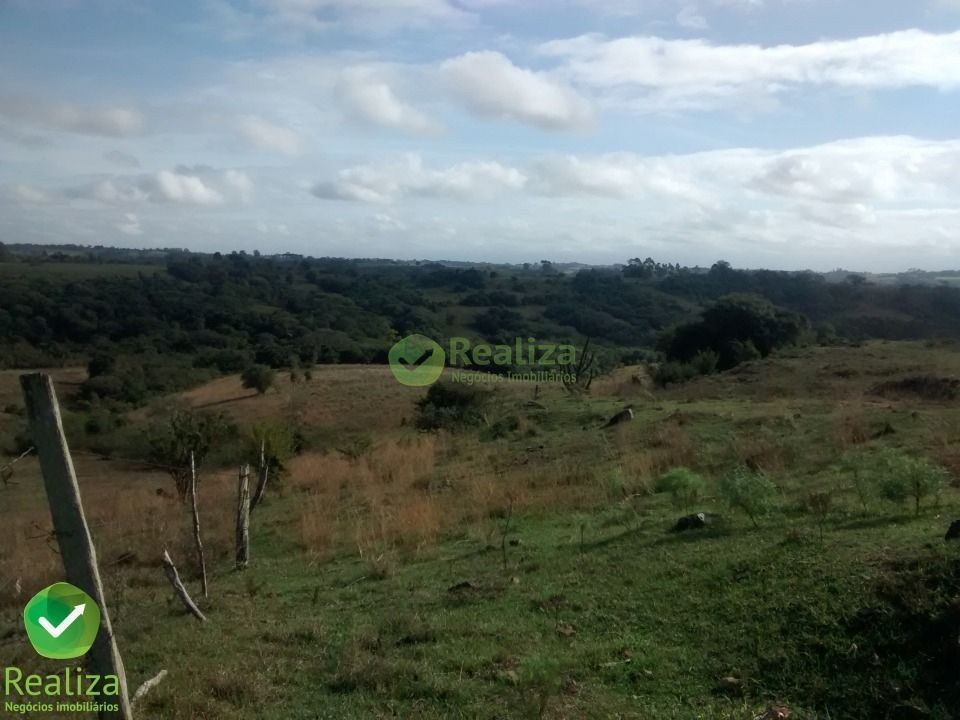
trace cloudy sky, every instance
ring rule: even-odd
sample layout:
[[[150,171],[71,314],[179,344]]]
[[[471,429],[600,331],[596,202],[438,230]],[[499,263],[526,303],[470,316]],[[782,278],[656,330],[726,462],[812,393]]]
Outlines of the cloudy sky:
[[[746,267],[882,270],[960,266],[960,0],[491,0],[0,0],[0,241],[254,250],[340,256],[522,261],[622,262],[633,256],[704,266],[722,258]]]

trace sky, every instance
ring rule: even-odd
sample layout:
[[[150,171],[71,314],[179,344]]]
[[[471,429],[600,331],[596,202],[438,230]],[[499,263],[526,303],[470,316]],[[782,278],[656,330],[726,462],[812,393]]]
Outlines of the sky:
[[[555,261],[606,264],[650,256],[662,262],[707,266],[722,258],[741,268],[887,270],[960,268],[960,0],[164,0],[0,0],[0,241],[299,253],[318,256],[517,262]]]

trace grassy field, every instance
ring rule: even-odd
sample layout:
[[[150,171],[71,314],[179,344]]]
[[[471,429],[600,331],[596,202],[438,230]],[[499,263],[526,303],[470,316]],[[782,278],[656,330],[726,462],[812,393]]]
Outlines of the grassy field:
[[[779,703],[793,709],[792,718],[952,718],[957,704],[960,550],[942,541],[946,528],[960,513],[960,412],[948,394],[919,396],[894,383],[907,377],[960,378],[960,356],[952,346],[880,343],[860,347],[803,349],[669,390],[652,390],[636,367],[597,381],[589,398],[572,398],[558,388],[500,387],[486,428],[427,436],[411,429],[419,391],[399,386],[383,367],[325,367],[306,385],[283,382],[264,396],[252,396],[231,377],[184,394],[181,402],[226,412],[241,424],[297,412],[313,427],[337,435],[330,449],[298,455],[253,516],[252,563],[247,572],[232,571],[234,470],[209,470],[201,476],[201,512],[212,569],[210,598],[199,602],[211,621],[200,627],[175,601],[157,562],[167,545],[195,593],[187,510],[162,490],[172,484],[165,474],[126,462],[76,458],[131,686],[166,668],[171,676],[147,697],[141,713],[158,718],[746,718]],[[38,660],[25,641],[19,616],[24,601],[58,574],[36,462],[28,458],[0,494],[6,541],[0,550],[0,661],[53,673],[59,664]],[[841,461],[885,446],[928,458],[950,471],[953,481],[920,509],[859,498]],[[773,508],[755,523],[722,500],[718,481],[736,465],[760,469],[777,485]],[[691,508],[678,508],[653,486],[660,473],[685,465],[707,478],[707,493]],[[720,515],[706,531],[668,533],[676,518],[692,510]],[[636,420],[606,431],[600,426],[626,403],[633,403]],[[821,522],[807,510],[812,492],[828,492],[832,502]],[[370,444],[338,450],[345,429],[370,435]],[[161,402],[134,419],[160,412]]]

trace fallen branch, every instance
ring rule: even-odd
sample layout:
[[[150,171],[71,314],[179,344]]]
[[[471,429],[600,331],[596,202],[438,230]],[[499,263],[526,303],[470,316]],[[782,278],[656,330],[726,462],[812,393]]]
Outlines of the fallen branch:
[[[180,578],[177,570],[173,563],[167,550],[165,548],[162,559],[165,572],[175,592],[189,612],[195,616],[200,622],[206,622],[207,619],[190,597]]]
[[[146,681],[137,689],[132,698],[131,704],[135,704],[139,701],[151,690],[164,680],[168,673],[167,669],[163,669],[154,677]]]

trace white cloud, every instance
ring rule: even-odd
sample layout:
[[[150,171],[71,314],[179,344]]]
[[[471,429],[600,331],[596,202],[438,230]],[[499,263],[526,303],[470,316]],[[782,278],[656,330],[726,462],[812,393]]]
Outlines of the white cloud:
[[[253,196],[254,186],[253,182],[249,176],[244,172],[233,169],[230,169],[224,172],[223,181],[227,187],[232,189],[243,203],[247,203],[251,202]]]
[[[336,88],[335,93],[349,115],[368,124],[417,132],[432,132],[439,129],[439,124],[414,107],[398,98],[392,87],[375,67],[357,66],[348,69],[343,72]]]
[[[406,155],[402,162],[377,166],[366,165],[349,168],[339,171],[336,181],[319,183],[313,187],[312,194],[322,199],[333,199],[375,203],[391,202],[406,196],[445,197],[466,200],[490,199],[506,191],[523,189],[527,180],[522,172],[492,161],[474,161],[461,163],[439,170],[427,169],[418,155]]]
[[[50,197],[47,192],[27,184],[17,184],[13,189],[13,197],[18,203],[31,205],[40,204],[44,204],[50,202]]]
[[[632,37],[609,39],[595,34],[545,43],[539,47],[543,55],[560,59],[562,74],[575,83],[602,91],[633,92],[632,104],[640,110],[708,109],[743,103],[745,98],[769,98],[801,86],[829,86],[847,89],[877,90],[924,86],[950,92],[960,86],[960,32],[937,34],[914,30],[835,41],[824,40],[804,45],[717,45],[704,40],[669,40],[656,37]]]
[[[147,199],[147,193],[136,185],[121,179],[117,181],[110,179],[104,179],[84,187],[67,190],[68,197],[97,200],[102,203],[111,204],[117,204],[138,202]]]
[[[479,115],[528,123],[547,129],[566,129],[581,128],[592,123],[593,115],[589,102],[568,86],[547,74],[517,67],[502,53],[491,51],[469,53],[444,61],[440,66],[440,72],[449,89],[466,107]]]
[[[134,108],[116,105],[94,106],[86,106],[68,102],[51,101],[24,94],[0,94],[0,115],[10,121],[57,130],[82,134],[119,137],[139,134],[144,131],[146,124],[144,114]]]
[[[253,198],[254,183],[246,173],[235,169],[221,171],[205,166],[178,166],[173,169],[149,174],[121,175],[97,179],[83,184],[65,188],[61,195],[69,200],[92,201],[106,205],[120,206],[145,202],[166,203],[211,207],[233,202],[249,203]]]
[[[440,169],[428,169],[419,156],[407,156],[403,162],[378,166],[364,165],[341,170],[333,181],[319,183],[312,189],[316,197],[374,203],[398,202],[410,196],[494,201],[508,194],[518,208],[536,198],[539,216],[552,219],[553,211],[540,204],[554,199],[553,209],[581,213],[605,207],[596,203],[613,202],[625,214],[643,217],[654,227],[658,217],[680,218],[690,233],[694,224],[699,232],[732,231],[745,224],[764,229],[765,243],[791,235],[791,228],[765,224],[773,217],[787,213],[803,220],[804,226],[821,225],[834,228],[877,226],[883,217],[906,208],[936,210],[960,203],[960,141],[934,141],[895,136],[852,139],[812,147],[777,151],[748,148],[665,156],[646,156],[629,153],[551,156],[532,161],[527,168],[509,167],[496,162],[468,161]]]
[[[138,236],[144,234],[138,217],[135,213],[126,213],[123,220],[114,226],[122,233],[129,236]]]
[[[576,195],[615,198],[638,198],[650,196],[669,197],[703,203],[711,201],[709,195],[698,186],[696,174],[683,167],[670,158],[650,158],[629,154],[620,153],[597,156],[578,157],[574,156],[552,157],[537,162],[531,173],[530,190],[549,196],[572,196]]]
[[[529,190],[549,195],[574,195],[616,198],[670,197],[708,207],[754,204],[771,201],[833,206],[838,213],[840,206],[899,204],[936,205],[956,202],[960,197],[960,141],[928,141],[905,136],[849,139],[807,148],[773,151],[748,148],[668,156],[643,156],[626,153],[584,157],[570,156],[541,160],[530,173]]]
[[[178,172],[164,170],[157,173],[147,182],[147,186],[151,188],[151,196],[161,198],[171,202],[192,204],[209,206],[223,204],[224,196],[217,190],[207,184],[197,175],[182,174]]]
[[[302,146],[302,140],[298,133],[287,127],[274,123],[255,115],[248,115],[238,120],[238,129],[242,136],[258,148],[291,156],[299,154]]]

